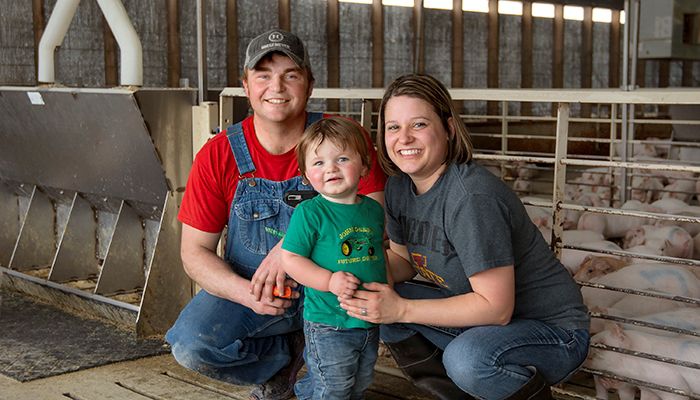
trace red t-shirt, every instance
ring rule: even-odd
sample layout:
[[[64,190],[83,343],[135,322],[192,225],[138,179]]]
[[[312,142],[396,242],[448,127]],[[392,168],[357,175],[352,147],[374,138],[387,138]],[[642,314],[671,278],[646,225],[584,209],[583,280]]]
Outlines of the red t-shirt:
[[[231,205],[239,179],[239,173],[225,130],[209,140],[197,154],[191,169],[178,217],[181,222],[202,231],[219,234],[227,224]],[[255,168],[254,176],[273,181],[283,181],[299,175],[298,166],[294,149],[279,155],[270,154],[260,143],[256,135],[252,115],[244,120],[242,125],[244,134]],[[372,166],[369,174],[360,180],[358,193],[365,194],[382,191],[387,179],[378,164],[376,153],[371,145],[371,158]],[[372,139],[367,135],[368,142]]]

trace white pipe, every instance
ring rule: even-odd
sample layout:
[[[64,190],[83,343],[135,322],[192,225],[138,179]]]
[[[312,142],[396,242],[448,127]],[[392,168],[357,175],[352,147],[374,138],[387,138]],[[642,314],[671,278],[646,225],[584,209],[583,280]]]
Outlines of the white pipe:
[[[38,82],[43,83],[55,83],[55,75],[54,54],[56,47],[60,46],[66,34],[72,19],[76,12],[80,0],[58,0],[52,12],[46,27],[39,43],[38,54]]]
[[[129,18],[121,0],[97,0],[100,7],[110,28],[111,29],[120,48],[120,62],[121,66],[120,79],[121,86],[142,86],[143,80],[142,46],[139,38]]]

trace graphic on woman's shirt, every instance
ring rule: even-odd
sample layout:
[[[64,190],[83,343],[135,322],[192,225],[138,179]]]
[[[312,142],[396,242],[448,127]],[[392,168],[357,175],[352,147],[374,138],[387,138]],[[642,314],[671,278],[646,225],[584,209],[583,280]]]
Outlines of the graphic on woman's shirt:
[[[416,272],[426,279],[444,288],[450,288],[445,282],[444,278],[435,273],[428,268],[427,257],[419,253],[411,253],[411,257],[413,261],[413,265]]]

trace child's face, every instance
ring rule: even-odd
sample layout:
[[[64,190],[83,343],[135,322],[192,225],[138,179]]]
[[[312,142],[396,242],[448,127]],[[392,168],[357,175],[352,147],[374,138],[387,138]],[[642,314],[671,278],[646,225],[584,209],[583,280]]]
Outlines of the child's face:
[[[306,156],[306,176],[315,190],[329,200],[334,202],[352,204],[356,202],[357,188],[360,179],[366,172],[366,168],[362,163],[360,155],[350,148],[341,149],[329,140],[324,140],[321,144],[309,146]]]

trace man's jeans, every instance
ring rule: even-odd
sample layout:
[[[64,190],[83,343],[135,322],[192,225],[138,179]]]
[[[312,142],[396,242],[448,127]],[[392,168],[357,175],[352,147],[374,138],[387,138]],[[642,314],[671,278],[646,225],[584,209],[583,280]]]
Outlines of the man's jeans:
[[[373,371],[378,351],[379,331],[377,327],[369,329],[349,329],[337,328],[312,322],[304,321],[304,330],[306,343],[305,356],[308,374],[295,385],[296,396],[300,400],[326,400],[345,399],[358,400],[364,398],[364,393],[371,383],[373,378]]]
[[[475,397],[492,400],[506,398],[514,393],[528,381],[534,372],[527,367],[534,367],[545,379],[551,385],[565,380],[578,369],[585,360],[588,351],[589,333],[585,329],[567,330],[535,320],[515,319],[505,326],[490,325],[467,328],[445,328],[413,324],[381,325],[381,339],[388,343],[398,342],[417,333],[421,334],[444,351],[443,362],[449,377],[464,391]],[[395,285],[397,292],[404,298],[435,298],[442,297],[437,289],[418,284],[403,283]]]
[[[166,341],[172,345],[172,353],[179,364],[215,379],[235,384],[258,384],[266,382],[279,370],[290,362],[290,353],[286,333],[302,329],[301,317],[303,296],[299,299],[281,316],[258,315],[246,307],[212,295],[201,289],[183,311],[174,325],[166,334]]]

